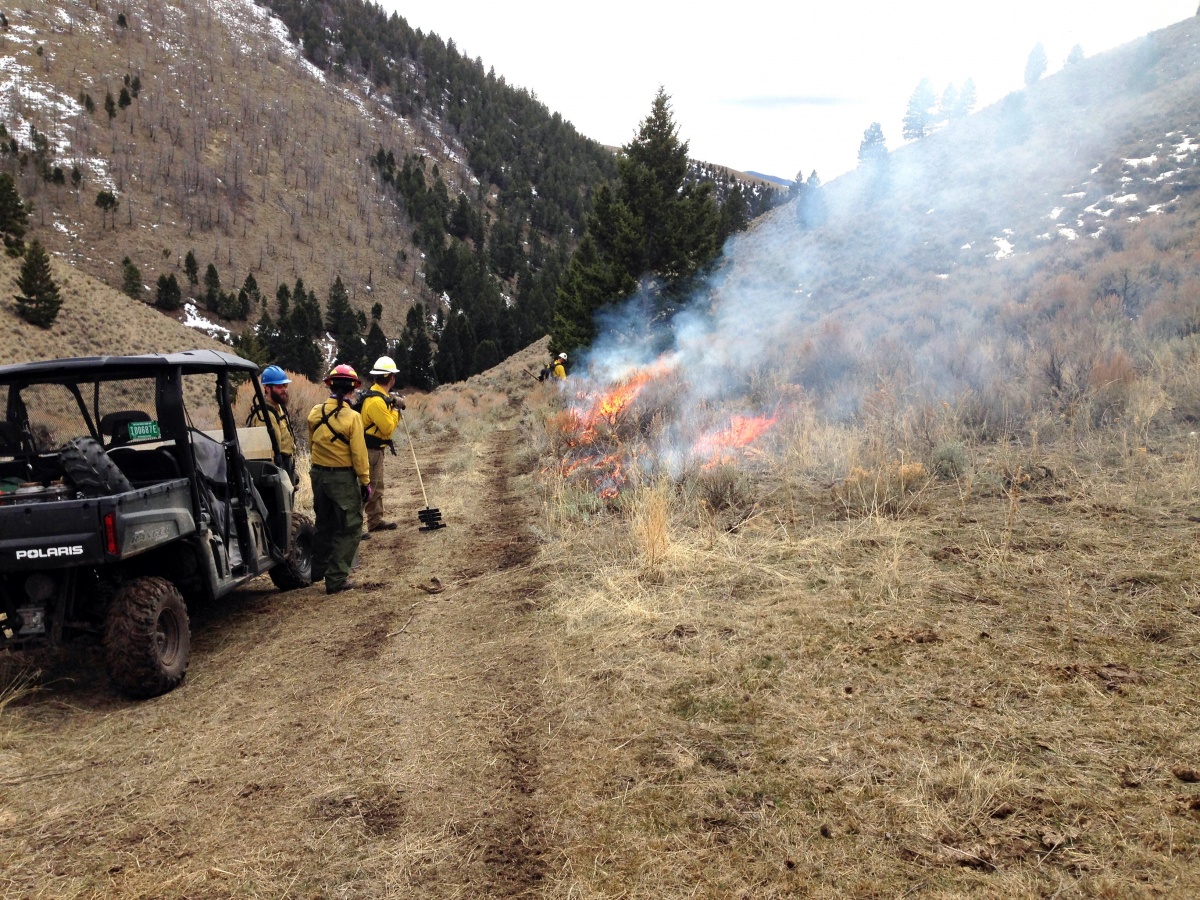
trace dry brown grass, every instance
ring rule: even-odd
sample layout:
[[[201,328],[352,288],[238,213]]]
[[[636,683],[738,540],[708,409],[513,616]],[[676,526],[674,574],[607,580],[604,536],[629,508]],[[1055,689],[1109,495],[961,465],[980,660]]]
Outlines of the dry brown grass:
[[[545,691],[562,723],[547,740],[546,784],[559,852],[546,896],[705,897],[1089,896],[1188,896],[1199,877],[1200,795],[1186,779],[1200,764],[1200,740],[1191,726],[1200,613],[1192,515],[1200,490],[1196,441],[1184,431],[1156,432],[1151,447],[1125,452],[1120,431],[1080,432],[1067,441],[976,445],[958,434],[960,472],[933,480],[920,461],[879,463],[880,435],[818,422],[801,412],[780,453],[739,473],[755,512],[736,523],[714,516],[697,472],[667,493],[660,482],[631,488],[618,504],[585,506],[548,466],[545,484],[549,540],[541,564],[552,578],[545,620],[558,642]]]

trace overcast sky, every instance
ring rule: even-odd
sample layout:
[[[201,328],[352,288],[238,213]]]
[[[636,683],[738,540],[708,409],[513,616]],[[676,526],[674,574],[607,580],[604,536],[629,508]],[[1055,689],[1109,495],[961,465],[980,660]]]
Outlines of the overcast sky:
[[[453,40],[462,54],[479,57],[512,85],[524,87],[590,137],[612,146],[629,142],[661,84],[671,96],[677,123],[693,158],[787,178],[816,169],[824,182],[854,167],[863,130],[873,121],[881,121],[890,147],[900,144],[900,124],[909,97],[922,77],[929,77],[939,95],[947,84],[975,80],[980,108],[1023,86],[1024,65],[1035,43],[1042,42],[1054,72],[1077,42],[1089,56],[1196,14],[1198,0],[1013,0],[1000,4],[978,0],[852,0],[783,4],[755,0],[717,4],[609,0],[595,4],[575,4],[558,0],[455,0],[445,3],[380,0],[382,6],[405,17],[411,26]]]

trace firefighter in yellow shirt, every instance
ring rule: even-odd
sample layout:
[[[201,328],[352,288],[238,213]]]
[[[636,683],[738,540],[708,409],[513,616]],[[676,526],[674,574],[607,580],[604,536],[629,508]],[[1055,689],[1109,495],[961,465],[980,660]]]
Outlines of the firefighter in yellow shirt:
[[[313,540],[313,581],[324,578],[327,595],[353,588],[349,573],[362,533],[363,507],[370,499],[370,472],[361,416],[352,407],[348,397],[361,383],[353,368],[343,364],[335,367],[323,381],[331,390],[331,397],[312,408],[307,418],[310,446],[315,532]]]
[[[403,399],[390,393],[395,384],[398,370],[393,358],[381,356],[370,371],[373,384],[363,396],[361,412],[368,455],[372,495],[365,508],[367,532],[394,530],[397,526],[395,522],[384,519],[384,448],[389,449],[394,456],[393,433],[404,405]]]
[[[565,366],[567,359],[567,354],[561,351],[554,360],[552,360],[550,367],[550,373],[556,380],[564,380],[566,377],[566,371]]]

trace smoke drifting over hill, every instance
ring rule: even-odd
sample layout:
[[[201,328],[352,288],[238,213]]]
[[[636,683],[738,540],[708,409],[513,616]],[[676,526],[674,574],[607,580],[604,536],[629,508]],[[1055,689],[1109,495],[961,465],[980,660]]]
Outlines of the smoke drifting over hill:
[[[622,419],[648,442],[640,467],[675,469],[711,458],[712,436],[738,430],[747,419],[776,421],[803,405],[835,420],[891,409],[952,405],[956,416],[982,431],[1025,427],[1042,419],[1113,421],[1145,405],[1152,386],[1138,376],[1154,366],[1148,342],[1186,337],[1200,314],[1200,274],[1189,256],[1200,168],[1197,156],[1200,122],[1188,104],[1198,81],[1193,19],[1063,73],[824,187],[827,220],[808,228],[793,204],[774,211],[758,227],[729,241],[719,269],[675,315],[663,316],[652,285],[601,319],[596,345],[575,365],[576,407],[584,421],[615,391],[637,386],[608,417],[618,431]]]

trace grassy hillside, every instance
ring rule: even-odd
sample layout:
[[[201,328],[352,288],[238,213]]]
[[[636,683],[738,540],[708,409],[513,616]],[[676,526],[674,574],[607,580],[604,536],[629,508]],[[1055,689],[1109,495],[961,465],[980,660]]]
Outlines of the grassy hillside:
[[[188,328],[148,306],[141,304],[61,261],[52,259],[52,270],[63,301],[58,320],[48,329],[34,327],[17,316],[12,298],[17,292],[16,280],[20,267],[19,261],[0,254],[0,334],[0,365],[61,357],[173,352],[198,348],[230,350],[200,330]]]

